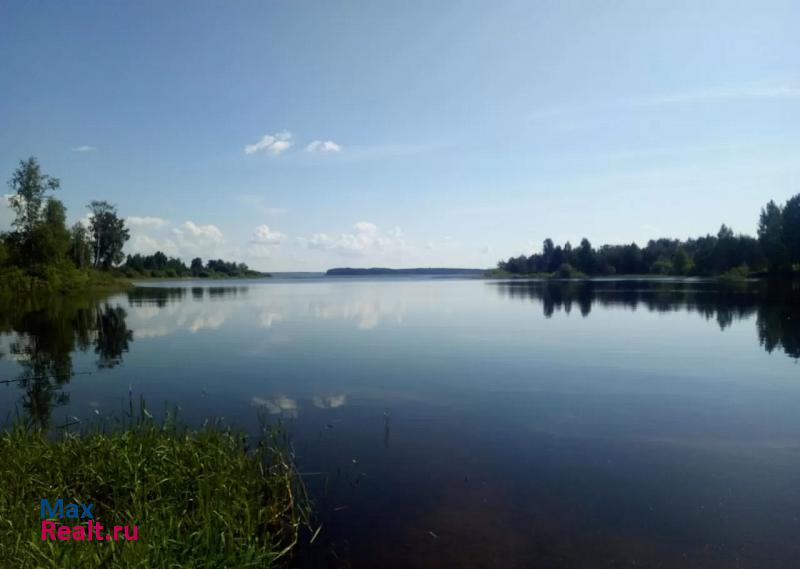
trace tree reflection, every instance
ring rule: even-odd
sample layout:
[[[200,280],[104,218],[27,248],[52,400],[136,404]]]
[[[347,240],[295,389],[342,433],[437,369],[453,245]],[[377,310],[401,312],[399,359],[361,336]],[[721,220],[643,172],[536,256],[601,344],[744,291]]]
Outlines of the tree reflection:
[[[112,368],[121,363],[123,353],[129,352],[129,344],[133,339],[133,332],[127,328],[126,321],[127,314],[123,308],[118,306],[113,307],[106,303],[102,308],[97,310],[96,323],[95,352],[98,356],[97,365],[99,369]]]
[[[127,292],[129,306],[141,306],[154,305],[158,307],[163,307],[186,300],[189,292],[193,300],[203,300],[207,290],[208,298],[213,299],[243,295],[247,294],[248,286],[212,286],[210,287],[195,287],[191,288],[181,287],[136,287]]]
[[[786,282],[752,281],[729,283],[711,280],[642,280],[608,279],[577,281],[538,280],[503,281],[492,284],[501,296],[517,299],[526,299],[541,303],[544,316],[550,318],[557,310],[569,314],[575,304],[583,317],[588,317],[594,305],[598,304],[603,307],[621,306],[633,310],[641,308],[657,312],[673,312],[682,311],[695,312],[707,319],[714,319],[723,331],[736,320],[756,316],[756,326],[760,344],[769,352],[779,348],[792,358],[800,358],[800,282],[792,281]]]
[[[776,349],[781,349],[788,355],[794,358],[800,358],[800,283],[796,282],[784,287],[772,295],[772,301],[759,309],[756,322],[760,343],[770,353]]]
[[[128,301],[130,306],[141,306],[154,305],[158,307],[163,307],[176,302],[180,302],[184,300],[188,289],[181,287],[136,287],[127,292]]]
[[[9,353],[18,363],[21,370],[14,382],[23,390],[22,407],[28,419],[44,427],[49,424],[53,409],[68,402],[70,396],[62,390],[74,374],[73,355],[76,351],[88,352],[91,348],[97,356],[95,364],[98,369],[110,368],[119,364],[133,339],[133,332],[127,328],[125,309],[97,299],[51,296],[44,298],[33,296],[26,299],[10,299],[0,302],[0,332],[10,336]]]

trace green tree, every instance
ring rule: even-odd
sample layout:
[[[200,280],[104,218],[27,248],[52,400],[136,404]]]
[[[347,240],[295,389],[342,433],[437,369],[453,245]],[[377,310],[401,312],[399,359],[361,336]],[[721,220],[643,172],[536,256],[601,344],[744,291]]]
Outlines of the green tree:
[[[65,223],[65,209],[62,203],[46,194],[57,189],[61,186],[58,180],[42,173],[36,158],[32,157],[26,160],[22,160],[9,181],[9,187],[14,192],[9,201],[16,215],[13,223],[14,231],[5,237],[11,260],[19,265],[28,266],[57,263],[63,260],[66,249],[63,240],[66,232]]]
[[[771,199],[761,211],[759,220],[758,231],[758,241],[762,252],[767,260],[769,270],[774,272],[783,270],[787,268],[788,254],[786,247],[783,241],[783,210]]]
[[[191,263],[190,268],[192,275],[197,276],[201,274],[204,271],[202,259],[197,257],[192,259]]]
[[[788,200],[784,206],[782,214],[782,241],[786,249],[789,263],[793,264],[800,263],[800,194],[797,194]]]
[[[43,205],[47,192],[54,191],[60,187],[60,181],[56,178],[51,177],[42,173],[39,163],[35,157],[31,157],[26,160],[21,160],[17,169],[8,183],[13,193],[10,200],[10,204],[16,215],[13,225],[25,240],[39,227],[42,220]]]
[[[77,268],[85,268],[90,266],[92,261],[92,246],[89,233],[85,226],[80,223],[76,223],[71,229],[69,242],[70,246],[69,252],[70,257]]]
[[[588,239],[583,238],[575,255],[578,269],[587,274],[594,274],[596,267],[596,255]]]
[[[658,259],[651,265],[650,270],[651,273],[661,275],[668,275],[673,273],[674,269],[672,264],[669,260],[665,259]]]
[[[672,262],[673,270],[676,275],[688,275],[692,267],[692,262],[690,257],[683,247],[679,247],[672,256]]]
[[[69,232],[66,226],[66,209],[60,201],[49,197],[43,210],[41,222],[33,231],[29,239],[32,258],[37,262],[52,265],[63,263],[67,256],[69,245]]]
[[[90,231],[92,240],[93,266],[100,268],[107,269],[123,261],[124,257],[123,250],[124,244],[129,238],[129,231],[125,226],[124,220],[117,215],[116,207],[105,201],[92,201],[88,207],[91,211],[90,224]]]

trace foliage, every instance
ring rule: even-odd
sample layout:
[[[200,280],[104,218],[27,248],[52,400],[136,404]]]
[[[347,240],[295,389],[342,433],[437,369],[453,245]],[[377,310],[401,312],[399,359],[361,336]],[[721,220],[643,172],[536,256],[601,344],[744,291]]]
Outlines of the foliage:
[[[122,262],[124,258],[123,250],[124,244],[129,238],[129,231],[125,226],[124,220],[118,217],[115,207],[105,201],[92,201],[88,206],[91,212],[90,221],[90,232],[92,237],[93,267],[107,269]]]
[[[166,256],[163,252],[159,251],[151,255],[143,255],[139,254],[129,255],[121,268],[122,274],[129,278],[143,277],[148,278],[174,278],[187,277],[212,278],[243,277],[251,277],[264,276],[261,272],[251,270],[245,263],[226,262],[220,259],[208,261],[204,266],[201,258],[194,258],[191,262],[191,266],[187,267],[181,259]]]
[[[787,201],[782,211],[782,241],[787,251],[790,263],[795,264],[800,263],[800,193]]]
[[[774,273],[784,273],[791,272],[796,264],[800,262],[800,193],[788,200],[783,207],[777,205],[774,201],[770,201],[761,211],[758,228],[758,234],[759,244],[767,261],[769,270]]]
[[[40,166],[34,157],[21,162],[9,181],[9,187],[13,193],[10,199],[11,208],[15,211],[14,231],[4,238],[6,253],[6,262],[10,261],[20,266],[31,266],[43,264],[57,266],[65,262],[68,243],[67,231],[65,226],[66,210],[61,202],[46,195],[60,188],[60,181],[42,173]]]
[[[747,279],[749,275],[750,271],[747,265],[745,264],[732,268],[727,271],[719,276],[718,278],[722,280],[733,281],[739,281]]]
[[[276,567],[296,543],[298,532],[306,516],[306,507],[284,442],[271,431],[255,446],[249,449],[245,438],[227,429],[214,425],[195,432],[179,428],[168,418],[161,426],[145,418],[126,428],[93,429],[80,435],[65,433],[54,439],[42,431],[17,425],[0,434],[0,510],[4,513],[0,527],[0,565],[10,568],[37,567],[77,567],[110,569]],[[40,540],[39,500],[61,498],[94,504],[95,521],[109,527],[116,524],[138,526],[138,541],[123,541],[54,543]]]
[[[564,279],[575,278],[583,275],[568,263],[562,263],[558,270],[556,271],[555,276]]]
[[[115,284],[119,288],[121,283],[114,283],[114,278],[89,270],[88,255],[90,244],[86,230],[77,225],[70,231],[66,226],[66,209],[62,203],[47,194],[61,187],[58,179],[45,175],[36,159],[32,157],[21,162],[9,181],[9,186],[14,193],[9,200],[16,216],[13,222],[14,230],[0,236],[0,282],[4,291],[20,293],[40,290],[69,291],[94,287],[105,287]]]
[[[42,211],[47,192],[56,191],[60,186],[60,181],[42,173],[39,163],[35,157],[31,157],[26,160],[21,160],[17,169],[13,174],[8,184],[13,193],[10,200],[11,206],[17,216],[12,225],[25,237],[29,237],[40,225],[42,221]]]
[[[84,225],[80,223],[76,223],[72,228],[70,234],[70,258],[77,268],[82,269],[89,267],[92,261],[92,245],[88,231]]]

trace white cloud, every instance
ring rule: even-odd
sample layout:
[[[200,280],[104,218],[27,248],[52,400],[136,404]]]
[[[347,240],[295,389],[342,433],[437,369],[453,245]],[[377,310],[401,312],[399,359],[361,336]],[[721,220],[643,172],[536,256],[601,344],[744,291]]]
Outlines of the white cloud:
[[[216,226],[212,224],[200,224],[190,220],[176,226],[168,220],[153,216],[127,218],[128,225],[131,235],[130,241],[126,245],[125,252],[132,254],[138,253],[147,255],[160,251],[169,256],[179,257],[186,262],[197,255],[205,258],[215,258],[220,257],[229,260],[239,260],[227,245],[223,232]]]
[[[215,242],[221,242],[223,239],[223,234],[221,230],[213,224],[203,225],[198,225],[191,221],[186,221],[180,227],[172,229],[174,234],[180,236],[187,236],[197,237]]]
[[[399,239],[404,237],[405,236],[403,231],[402,230],[399,226],[395,226],[393,229],[388,232],[389,237],[397,238]]]
[[[374,223],[365,221],[354,223],[353,231],[335,236],[324,233],[315,233],[309,238],[301,238],[301,242],[311,249],[332,250],[352,254],[360,254],[372,251],[406,250],[407,246],[402,230],[398,227],[383,235]]]
[[[149,255],[153,254],[159,250],[169,256],[176,256],[180,254],[178,245],[172,240],[168,238],[164,239],[145,234],[139,234],[131,230],[131,238],[125,249],[126,253]]]
[[[323,154],[338,153],[342,151],[342,146],[336,142],[330,141],[315,140],[306,146],[306,152]]]
[[[244,152],[249,155],[255,154],[259,152],[264,152],[273,155],[279,155],[285,151],[293,145],[292,135],[289,131],[284,131],[273,135],[266,134],[256,143],[244,146]]]
[[[354,227],[357,233],[364,236],[369,239],[370,239],[377,235],[378,232],[377,227],[374,223],[362,221],[355,223]]]
[[[251,242],[254,243],[269,245],[279,245],[286,237],[284,233],[272,230],[266,225],[261,225],[256,227],[252,237]]]
[[[143,216],[145,217],[132,216],[126,217],[126,224],[130,227],[160,228],[165,226],[169,221],[159,217]]]
[[[91,214],[87,211],[83,216],[76,221],[76,223],[81,225],[88,230],[89,228],[90,230],[91,222]]]
[[[96,150],[96,148],[92,146],[88,145],[80,145],[82,146],[73,147],[71,150],[74,152],[92,152]]]

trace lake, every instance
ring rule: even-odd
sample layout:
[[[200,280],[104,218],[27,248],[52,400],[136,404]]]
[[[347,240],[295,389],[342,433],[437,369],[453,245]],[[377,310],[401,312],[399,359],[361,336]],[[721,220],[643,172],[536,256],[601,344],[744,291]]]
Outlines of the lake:
[[[27,298],[0,305],[0,412],[56,425],[122,413],[130,398],[144,397],[154,414],[179,406],[182,419],[195,426],[211,415],[255,434],[262,421],[281,421],[289,433],[322,530],[314,545],[296,560],[307,567],[514,567],[571,568],[669,567],[794,567],[800,554],[800,289],[797,284],[740,283],[727,285],[699,280],[490,281],[477,279],[391,278],[277,279],[159,282],[106,298]]]

